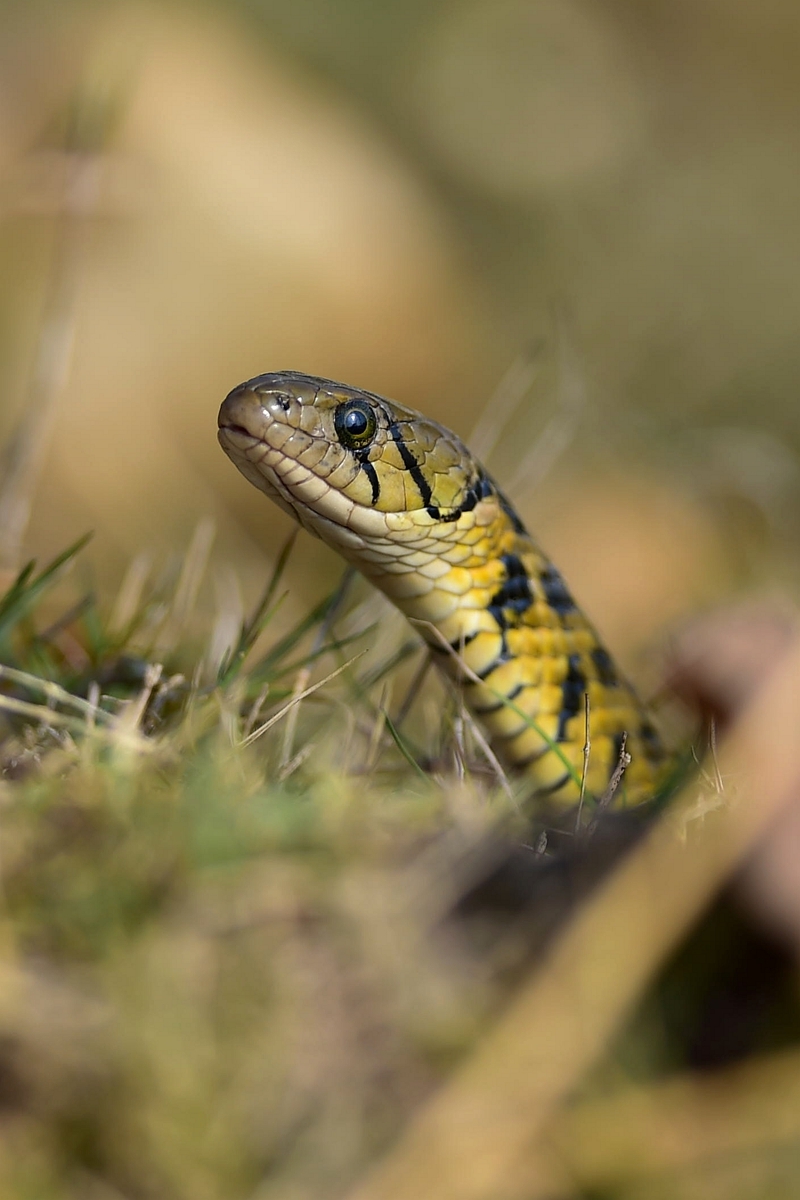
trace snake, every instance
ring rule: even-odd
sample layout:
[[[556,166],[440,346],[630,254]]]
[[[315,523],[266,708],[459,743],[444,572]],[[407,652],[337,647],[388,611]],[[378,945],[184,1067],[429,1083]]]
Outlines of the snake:
[[[219,444],[243,475],[309,532],[333,548],[388,597],[417,628],[443,671],[462,688],[465,704],[487,733],[496,759],[525,776],[534,795],[567,807],[585,799],[610,803],[609,786],[619,780],[613,800],[615,807],[640,804],[654,795],[663,782],[670,759],[649,712],[620,671],[592,625],[580,609],[560,573],[531,536],[505,494],[461,440],[447,428],[406,406],[365,390],[293,371],[260,374],[234,388],[221,405],[218,422]]]

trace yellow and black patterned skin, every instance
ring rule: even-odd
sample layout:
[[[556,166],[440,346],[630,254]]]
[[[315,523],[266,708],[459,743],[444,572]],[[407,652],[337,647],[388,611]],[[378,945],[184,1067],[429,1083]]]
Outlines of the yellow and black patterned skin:
[[[575,602],[560,575],[527,532],[507,499],[462,442],[449,430],[398,403],[338,383],[293,372],[260,375],[232,390],[219,409],[219,441],[242,474],[305,527],[341,553],[413,620],[446,671],[461,680],[468,705],[487,730],[502,760],[530,776],[537,792],[563,803],[602,795],[617,764],[624,734],[631,759],[614,802],[634,805],[654,795],[668,762],[650,718]],[[587,707],[591,751],[584,771]]]

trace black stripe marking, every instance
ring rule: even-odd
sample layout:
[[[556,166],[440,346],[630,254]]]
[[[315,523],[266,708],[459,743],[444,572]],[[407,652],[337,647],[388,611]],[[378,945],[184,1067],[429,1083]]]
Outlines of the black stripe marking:
[[[570,655],[568,661],[568,672],[562,687],[562,708],[559,714],[557,731],[555,741],[562,742],[566,739],[566,723],[579,712],[584,704],[584,697],[586,693],[586,678],[581,666],[580,655]]]
[[[534,603],[534,598],[529,577],[525,568],[519,557],[513,554],[507,554],[500,557],[507,576],[500,588],[490,601],[488,610],[502,631],[509,627],[518,625],[521,617]]]
[[[499,655],[486,667],[481,671],[476,673],[478,681],[486,681],[496,669],[506,662],[511,660],[512,656],[505,641],[505,635],[503,635],[502,647]],[[468,683],[474,683],[474,680],[468,680]]]
[[[480,468],[476,478],[466,491],[464,499],[458,509],[459,513],[472,511],[480,500],[487,498],[493,494],[493,488],[491,482]]]
[[[598,646],[591,652],[591,656],[598,673],[599,681],[605,686],[616,686],[619,682],[613,661],[604,647]]]
[[[356,456],[371,485],[372,493],[371,505],[374,506],[378,501],[380,494],[380,482],[374,465],[368,458],[357,453]]]
[[[545,796],[550,795],[556,792],[569,782],[572,777],[569,772],[566,772],[554,782],[548,785],[537,788],[536,794],[539,796]]]
[[[552,564],[548,564],[540,575],[540,580],[547,602],[552,609],[561,616],[576,610],[577,606],[571,596],[561,575]]]
[[[461,504],[449,511],[444,511],[436,505],[426,504],[426,509],[432,519],[448,523],[458,520],[462,514],[472,511],[480,500],[484,499],[494,494],[494,488],[490,480],[481,470],[474,481],[466,490],[464,499]]]
[[[507,497],[497,488],[496,493],[503,511],[510,521],[515,532],[519,534],[527,534],[527,530]]]
[[[397,446],[404,465],[409,472],[420,494],[423,504],[434,519],[438,517],[439,511],[436,507],[431,505],[432,490],[421,469],[420,464],[405,442],[397,422],[391,421],[388,426],[388,431]]]
[[[520,760],[515,761],[514,765],[516,769],[521,770],[530,765],[541,760],[552,748],[546,744],[544,746]]]
[[[498,711],[508,706],[508,702],[513,702],[525,689],[529,685],[521,683],[513,688],[503,700],[499,700],[487,707],[480,707],[474,706],[474,712],[482,717]],[[518,736],[519,731],[512,735],[500,735],[503,736]]]
[[[478,636],[479,630],[470,634],[448,643],[449,649],[460,655],[461,650],[472,642]],[[430,642],[430,648],[437,653],[449,654],[448,649],[438,641]]]
[[[449,642],[450,647],[457,652],[460,652],[462,648],[470,644],[478,635],[479,630],[461,637],[456,641]]]
[[[660,737],[652,722],[646,718],[642,723],[641,728],[641,736],[647,748],[649,754],[654,758],[662,758],[664,753]]]
[[[493,495],[493,488],[490,481],[481,470],[474,481],[467,487],[463,501],[449,513],[443,514],[439,508],[439,519],[448,522],[456,520],[463,514],[472,511],[481,500]]]

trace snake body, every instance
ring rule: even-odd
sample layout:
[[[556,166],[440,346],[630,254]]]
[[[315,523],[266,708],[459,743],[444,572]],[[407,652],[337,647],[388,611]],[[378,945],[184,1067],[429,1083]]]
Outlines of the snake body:
[[[413,410],[369,392],[292,371],[261,375],[232,390],[219,409],[219,437],[222,447],[244,476],[312,533],[330,545],[382,590],[416,626],[435,652],[442,668],[461,682],[469,708],[484,725],[503,761],[531,777],[536,791],[564,804],[603,794],[618,763],[624,740],[630,759],[616,797],[631,805],[654,795],[668,761],[651,719],[574,600],[561,576],[528,533],[507,498],[455,434]],[[585,758],[587,724],[590,750]]]

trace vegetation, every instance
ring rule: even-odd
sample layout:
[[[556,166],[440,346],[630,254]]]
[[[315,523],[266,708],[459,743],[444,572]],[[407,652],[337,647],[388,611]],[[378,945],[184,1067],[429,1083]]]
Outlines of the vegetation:
[[[364,669],[362,638],[336,635],[341,588],[279,636],[270,634],[292,541],[285,546],[254,616],[244,623],[234,650],[219,658],[189,636],[191,597],[203,576],[197,542],[178,578],[147,591],[129,578],[111,608],[87,593],[53,619],[65,575],[86,539],[42,570],[27,565],[0,602],[2,642],[2,936],[0,940],[0,1192],[11,1197],[324,1197],[346,1193],[393,1144],[429,1097],[446,1095],[453,1071],[482,1097],[505,1094],[503,1051],[491,1049],[518,1004],[545,1005],[543,1035],[579,1047],[583,1038],[559,1026],[582,1019],[571,980],[559,1017],[541,988],[556,986],[577,938],[585,985],[594,969],[586,946],[614,948],[594,984],[597,1013],[609,1020],[619,1002],[605,995],[627,960],[617,941],[647,882],[619,878],[623,893],[590,900],[577,924],[564,924],[575,897],[604,874],[630,838],[610,823],[587,839],[534,831],[515,806],[516,794],[481,761],[454,701],[433,740],[439,761],[425,757],[386,714],[387,682],[401,671],[402,653]],[[637,1195],[641,1172],[658,1195],[718,1194],[690,1191],[710,1170],[702,1144],[660,1162],[651,1110],[678,1124],[683,1106],[714,1105],[687,1082],[661,1084],[705,1052],[716,987],[754,939],[724,907],[685,946],[614,1037],[617,1019],[580,1061],[541,1076],[544,1089],[584,1098],[577,1110],[566,1109],[552,1136],[573,1184],[533,1157],[520,1195],[576,1195],[610,1173],[609,1196]],[[790,979],[771,960],[771,991],[754,1006],[755,1025],[728,1057],[792,1045],[800,1030]],[[756,1108],[740,1139],[755,1185],[732,1190],[729,1158],[714,1168],[731,1196],[761,1196],[765,1180],[796,1179],[794,1154],[758,1148],[775,1137]],[[768,1069],[787,1087],[794,1051],[786,1058],[757,1059],[748,1093],[769,1090]],[[610,1120],[625,1133],[621,1155],[607,1149]],[[480,1075],[487,1053],[501,1075],[493,1084]],[[662,957],[670,935],[653,927],[651,943]],[[524,973],[542,963],[532,993]],[[683,866],[667,886],[687,887]],[[631,1121],[644,1140],[634,1154]],[[513,1108],[502,1124],[513,1140]]]
[[[182,640],[175,614],[186,613],[186,584],[198,564],[188,561],[172,592],[156,590],[110,620],[91,594],[45,624],[39,616],[83,542],[39,572],[30,563],[10,587],[0,606],[2,643],[3,889],[0,1192],[10,1196],[104,1195],[214,1197],[250,1196],[260,1184],[330,1194],[394,1134],[411,1106],[429,1091],[473,1038],[497,997],[490,966],[448,938],[443,962],[436,927],[453,903],[465,860],[489,820],[493,801],[484,786],[425,778],[396,729],[399,753],[369,699],[380,690],[381,672],[358,678],[353,644],[324,631],[333,596],[264,648],[289,545],[233,652],[217,664]],[[350,748],[342,752],[332,727],[341,711],[342,688],[357,712]],[[303,695],[299,754],[287,754],[285,731]],[[345,658],[322,676],[324,690],[304,683],[312,662]],[[378,771],[374,765],[379,741],[390,766]]]

